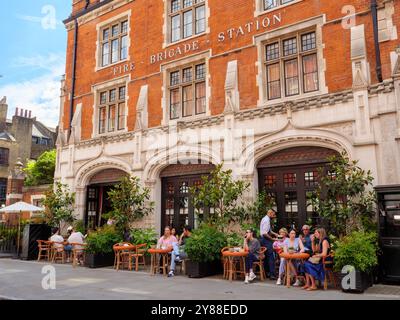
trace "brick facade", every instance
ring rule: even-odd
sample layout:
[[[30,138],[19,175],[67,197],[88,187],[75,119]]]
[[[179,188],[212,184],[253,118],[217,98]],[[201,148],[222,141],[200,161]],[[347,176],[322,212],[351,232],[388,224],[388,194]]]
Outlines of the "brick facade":
[[[139,177],[150,190],[152,199],[156,203],[155,214],[145,222],[160,230],[164,197],[161,180],[163,175],[182,175],[199,171],[202,167],[178,167],[176,162],[187,163],[218,164],[224,161],[224,168],[233,170],[234,176],[251,182],[251,189],[246,198],[253,199],[259,190],[258,171],[278,165],[293,165],[293,157],[301,157],[303,163],[312,163],[314,154],[318,157],[345,152],[363,168],[372,172],[376,184],[399,184],[400,177],[400,50],[398,34],[400,25],[400,1],[378,0],[378,36],[382,70],[382,82],[377,75],[374,30],[370,0],[335,1],[295,0],[273,9],[262,11],[262,0],[205,0],[205,32],[173,43],[169,42],[172,31],[169,25],[169,0],[122,0],[90,1],[74,0],[72,14],[65,22],[68,33],[66,76],[62,86],[60,132],[57,144],[58,156],[55,179],[68,184],[77,195],[76,214],[82,218],[86,213],[86,189],[94,176],[108,169],[120,170]],[[278,43],[297,36],[299,49],[306,31],[314,34],[316,67],[313,80],[318,85],[315,91],[305,89],[303,57],[308,52],[298,52],[298,94],[291,95],[286,91],[291,79],[285,79],[287,57],[279,57],[281,96],[274,100],[269,99],[267,92],[267,45]],[[170,118],[170,73],[200,63],[205,64],[205,113],[176,120]],[[102,90],[126,85],[126,128],[119,132],[99,133],[99,103]],[[128,58],[122,62],[104,67],[100,65],[101,29],[122,17],[128,17]],[[75,28],[78,24],[75,87],[73,102],[73,121],[70,129],[70,112]]]

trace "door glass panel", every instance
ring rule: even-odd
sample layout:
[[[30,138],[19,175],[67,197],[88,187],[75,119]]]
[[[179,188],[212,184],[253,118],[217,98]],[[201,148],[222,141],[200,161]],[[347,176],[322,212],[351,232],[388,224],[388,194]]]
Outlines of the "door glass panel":
[[[297,177],[296,173],[285,173],[284,176],[284,186],[285,188],[292,187],[296,187],[297,183]]]
[[[304,173],[305,185],[307,187],[317,187],[318,185],[318,180],[317,182],[318,176],[318,171],[316,170],[312,170],[314,171],[307,171]]]
[[[288,223],[292,226],[292,224],[297,225],[298,225],[298,205],[297,192],[285,192],[285,212],[287,219]]]
[[[276,187],[277,183],[277,176],[275,174],[265,175],[265,186],[267,189],[271,189]]]
[[[312,221],[313,225],[317,225],[319,222],[319,215],[318,215],[316,206],[313,204],[312,197],[314,192],[310,191],[306,192],[306,207],[307,219],[312,219]]]
[[[267,196],[267,200],[266,198],[267,203],[271,205],[271,208],[277,212],[278,211],[277,200],[277,193],[275,192],[268,192],[266,196]]]

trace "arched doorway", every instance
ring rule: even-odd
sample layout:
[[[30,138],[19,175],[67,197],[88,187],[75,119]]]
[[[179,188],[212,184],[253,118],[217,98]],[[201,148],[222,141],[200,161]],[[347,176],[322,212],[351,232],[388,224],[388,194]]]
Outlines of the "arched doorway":
[[[103,219],[103,214],[107,213],[111,210],[111,206],[110,202],[108,198],[108,193],[112,188],[116,184],[120,182],[123,177],[127,175],[127,173],[121,170],[117,169],[106,169],[99,172],[92,177],[87,187],[87,195],[85,221],[85,226],[89,229],[95,229],[100,226],[104,225],[106,222],[104,218]]]
[[[294,227],[299,230],[300,227],[310,219],[316,224],[320,223],[319,217],[311,200],[311,196],[318,186],[319,180],[319,168],[326,170],[327,160],[328,156],[339,155],[335,150],[319,147],[294,147],[273,153],[260,161],[257,166],[259,178],[259,190],[265,190],[269,196],[273,199],[276,205],[274,209],[278,212],[278,222],[279,226],[284,226],[288,228]]]
[[[198,185],[202,183],[202,176],[207,175],[216,167],[211,164],[175,164],[167,167],[159,174],[162,181],[162,194],[161,223],[162,231],[166,226],[170,226],[176,228],[178,232],[181,232],[184,226],[188,225],[194,228],[198,226],[198,217],[196,215],[192,200],[190,196],[189,189],[194,186]]]

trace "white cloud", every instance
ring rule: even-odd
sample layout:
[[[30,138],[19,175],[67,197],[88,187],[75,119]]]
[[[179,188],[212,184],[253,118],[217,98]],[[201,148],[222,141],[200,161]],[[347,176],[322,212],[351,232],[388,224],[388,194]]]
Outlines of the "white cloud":
[[[32,111],[32,115],[45,124],[51,127],[55,127],[58,125],[60,102],[59,98],[60,94],[60,83],[61,77],[65,72],[65,59],[63,55],[53,54],[47,56],[21,57],[16,58],[13,63],[13,67],[21,67],[39,69],[45,71],[41,75],[31,79],[16,83],[10,83],[0,86],[0,97],[6,96],[9,108],[8,113],[10,118],[15,112],[15,108],[21,108]]]

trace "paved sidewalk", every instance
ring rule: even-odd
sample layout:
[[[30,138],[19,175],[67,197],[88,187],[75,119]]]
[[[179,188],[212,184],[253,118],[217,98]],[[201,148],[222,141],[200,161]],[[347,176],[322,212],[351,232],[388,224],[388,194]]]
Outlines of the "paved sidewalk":
[[[79,267],[74,269],[71,265],[54,265],[56,272],[56,290],[44,290],[41,285],[43,279],[42,268],[48,264],[35,262],[6,259],[0,259],[0,299],[31,299],[40,300],[55,299],[70,300],[74,299],[83,300],[91,299],[98,300],[110,299],[127,300],[150,300],[155,299],[180,300],[184,299],[191,300],[234,300],[307,299],[315,300],[319,299],[340,300],[400,299],[400,287],[384,286],[376,286],[370,289],[364,294],[346,294],[336,290],[306,292],[298,288],[287,288],[283,286],[277,286],[271,281],[253,283],[247,286],[240,281],[231,282],[217,278],[193,279],[183,276],[177,276],[173,278],[167,278],[160,275],[152,276],[145,272],[116,271],[112,269],[91,269]]]

